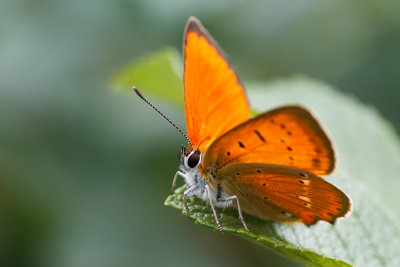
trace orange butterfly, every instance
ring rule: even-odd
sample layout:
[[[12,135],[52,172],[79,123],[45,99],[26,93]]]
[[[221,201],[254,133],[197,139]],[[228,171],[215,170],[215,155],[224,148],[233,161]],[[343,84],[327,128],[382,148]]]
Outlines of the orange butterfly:
[[[332,224],[340,217],[344,217],[351,209],[350,199],[339,189],[317,176],[325,176],[331,173],[335,164],[334,152],[330,141],[318,123],[306,109],[298,106],[285,106],[264,113],[248,120],[250,110],[243,87],[220,47],[196,18],[190,17],[187,23],[184,35],[184,77],[186,122],[189,146],[181,149],[179,169],[174,178],[173,188],[178,176],[182,176],[190,187],[183,193],[187,214],[189,213],[185,197],[195,195],[210,203],[219,229],[223,231],[214,206],[225,207],[233,205],[237,209],[244,228],[248,230],[242,215],[242,211],[264,219],[270,219],[283,222],[300,221],[310,226],[320,220],[326,221]],[[154,108],[179,130],[175,125],[145,99],[135,87],[136,93]]]

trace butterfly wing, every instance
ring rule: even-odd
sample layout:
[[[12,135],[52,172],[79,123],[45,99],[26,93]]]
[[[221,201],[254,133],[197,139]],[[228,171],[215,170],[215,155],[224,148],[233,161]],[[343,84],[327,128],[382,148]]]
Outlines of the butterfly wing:
[[[199,21],[192,16],[188,21],[185,29],[183,50],[184,52],[184,73],[185,105],[186,123],[188,136],[195,148],[199,147],[200,151],[204,152],[212,141],[229,130],[248,119],[250,111],[248,103],[242,86],[235,72],[228,62],[223,52],[216,42],[203,27]]]
[[[213,142],[203,157],[203,161],[202,168],[206,171],[212,169],[219,169],[228,164],[235,163],[264,163],[290,166],[309,171],[316,175],[323,176],[328,175],[334,169],[335,161],[333,149],[330,141],[318,123],[306,109],[298,106],[286,106],[269,111],[249,120],[226,133]]]
[[[309,172],[290,167],[276,165],[244,163],[234,163],[226,166],[218,171],[217,180],[223,191],[230,195],[236,195],[239,199],[242,210],[248,213],[264,219],[271,219],[279,221],[301,221],[308,225],[314,224],[320,220],[324,220],[333,224],[340,217],[344,217],[351,209],[351,204],[349,198],[340,190],[331,184]]]

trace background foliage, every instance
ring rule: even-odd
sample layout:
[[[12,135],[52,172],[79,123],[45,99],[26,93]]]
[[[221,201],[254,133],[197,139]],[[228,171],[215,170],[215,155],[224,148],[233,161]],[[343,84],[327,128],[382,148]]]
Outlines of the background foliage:
[[[228,266],[294,264],[285,259],[231,235],[221,235],[188,222],[174,210],[163,206],[176,166],[176,158],[170,151],[178,151],[183,139],[161,119],[135,98],[113,92],[109,88],[109,76],[135,58],[168,45],[180,49],[184,23],[190,15],[198,16],[224,48],[245,84],[255,80],[263,81],[299,73],[327,82],[342,91],[354,95],[368,105],[372,105],[400,131],[399,112],[400,78],[398,74],[400,58],[399,1],[346,1],[324,2],[307,0],[299,2],[285,1],[155,1],[118,0],[114,1],[49,1],[6,0],[0,2],[0,223],[0,263],[4,266],[81,266],[184,265],[189,262],[194,266]],[[184,125],[183,113],[157,98],[155,103],[180,125]],[[377,177],[368,187],[374,188],[390,170],[383,162],[382,167],[371,170]],[[392,209],[399,205],[383,192],[384,203]],[[392,181],[381,190],[396,188],[396,176],[391,176]],[[338,159],[352,166],[352,158]],[[362,168],[372,162],[354,162]],[[373,127],[376,121],[367,122]],[[368,141],[363,149],[368,150]],[[399,144],[389,143],[396,148]]]

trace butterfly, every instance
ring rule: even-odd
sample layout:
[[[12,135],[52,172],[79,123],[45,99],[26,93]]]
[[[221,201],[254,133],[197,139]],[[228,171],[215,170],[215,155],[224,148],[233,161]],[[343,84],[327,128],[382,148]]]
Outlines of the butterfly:
[[[184,93],[187,136],[182,131],[145,99],[141,93],[135,88],[136,93],[175,126],[188,140],[188,147],[182,147],[179,157],[179,170],[173,178],[173,189],[179,176],[183,177],[189,187],[184,193],[184,201],[188,217],[187,197],[194,195],[209,203],[212,209],[218,229],[222,229],[215,207],[235,207],[238,211],[238,215],[245,229],[249,230],[243,218],[242,211],[262,219],[283,222],[302,222],[307,225],[312,225],[321,220],[334,224],[338,218],[343,217],[351,211],[351,202],[345,193],[320,177],[329,175],[335,167],[335,156],[331,142],[319,124],[309,111],[300,106],[284,106],[271,110],[249,119],[250,109],[243,87],[235,71],[220,47],[196,17],[190,17],[185,27],[183,48],[184,70]]]

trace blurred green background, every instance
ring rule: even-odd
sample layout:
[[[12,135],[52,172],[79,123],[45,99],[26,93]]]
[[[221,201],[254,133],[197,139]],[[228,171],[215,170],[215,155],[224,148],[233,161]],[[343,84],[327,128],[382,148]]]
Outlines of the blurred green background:
[[[198,17],[226,51],[244,83],[250,80],[265,80],[300,73],[330,83],[345,92],[355,95],[366,103],[376,106],[381,114],[393,123],[399,133],[400,65],[400,1],[394,1],[262,1],[165,1],[103,0],[95,1],[5,0],[0,3],[0,266],[214,266],[297,265],[283,258],[246,241],[227,234],[221,235],[187,221],[178,211],[164,206],[177,165],[176,156],[184,140],[175,130],[135,97],[110,91],[109,76],[132,60],[167,45],[180,49],[184,26],[190,14]],[[152,100],[179,125],[184,126],[184,113],[159,99]]]

